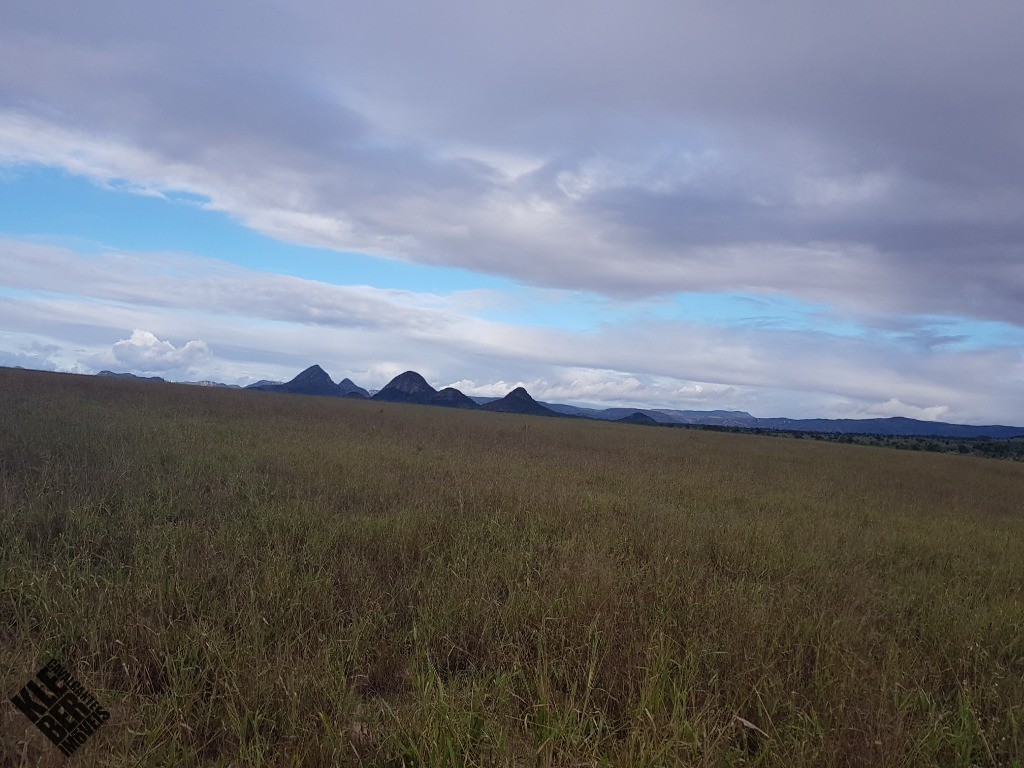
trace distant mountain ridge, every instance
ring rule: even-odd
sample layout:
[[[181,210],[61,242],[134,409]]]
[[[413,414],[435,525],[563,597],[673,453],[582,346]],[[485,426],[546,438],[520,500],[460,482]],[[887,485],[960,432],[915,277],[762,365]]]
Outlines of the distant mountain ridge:
[[[751,428],[758,426],[758,419],[747,412],[718,410],[704,411],[664,409],[628,408],[618,407],[599,409],[544,402],[545,406],[560,413],[604,420],[618,420],[636,413],[644,414],[659,424],[700,424]]]
[[[824,419],[758,418],[744,411],[714,410],[709,411],[618,407],[601,409],[537,401],[522,387],[516,387],[504,397],[471,397],[452,387],[436,390],[416,371],[404,371],[373,395],[347,378],[336,384],[320,365],[312,365],[287,383],[260,381],[245,388],[279,393],[364,398],[380,401],[529,415],[568,416],[637,424],[679,426],[686,425],[783,431],[911,437],[987,438],[998,439],[1024,437],[1024,427],[997,425],[970,425],[925,421],[902,417],[855,419]],[[144,381],[165,382],[161,377],[145,377],[103,370],[98,376]],[[204,381],[187,383],[209,386],[232,386]]]
[[[1024,437],[1024,428],[1000,425],[965,425],[942,422],[921,421],[904,417],[890,417],[867,419],[799,419],[775,418],[757,419],[756,426],[769,429],[812,432],[829,432],[841,434],[870,434],[890,436],[921,436],[963,438],[986,437],[996,439]]]
[[[132,380],[160,382],[166,382],[166,380],[161,377],[155,376],[150,377],[140,376],[131,373],[123,372],[114,372],[107,370],[103,370],[96,374],[97,376],[114,378]]]

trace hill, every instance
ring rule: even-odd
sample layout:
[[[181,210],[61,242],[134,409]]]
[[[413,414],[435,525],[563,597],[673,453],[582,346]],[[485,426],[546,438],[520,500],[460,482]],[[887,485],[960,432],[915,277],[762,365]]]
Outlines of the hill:
[[[369,392],[364,388],[356,384],[348,378],[345,378],[337,384],[338,390],[343,395],[356,395],[365,398],[369,398]]]
[[[548,416],[562,416],[562,415],[540,404],[532,398],[525,388],[518,387],[509,392],[505,397],[480,405],[481,410],[493,412]]]
[[[373,396],[373,400],[389,402],[419,404],[431,404],[438,391],[430,386],[420,374],[414,371],[406,371],[394,378]]]
[[[620,423],[628,423],[642,425],[657,425],[660,423],[647,414],[642,412],[637,411],[615,420]]]
[[[459,390],[450,386],[439,391],[430,399],[429,404],[446,407],[469,409],[475,409],[479,407],[474,401]]]
[[[103,370],[95,375],[103,377],[114,378],[129,380],[145,381],[158,382],[166,382],[163,378],[158,376],[146,377],[124,372],[114,372],[107,370]]]
[[[340,397],[353,393],[367,397],[367,392],[346,378],[340,384],[336,384],[321,366],[315,364],[301,372],[291,380],[282,384],[276,384],[259,382],[246,388],[262,391],[290,394],[298,394],[322,396]]]
[[[477,409],[477,404],[458,389],[450,387],[437,391],[416,371],[406,371],[393,379],[383,388],[373,395],[372,399],[378,401],[437,406],[462,409]]]
[[[770,418],[756,419],[755,427],[808,432],[827,432],[843,434],[867,434],[901,436],[926,436],[960,438],[979,438],[984,437],[1002,439],[1024,436],[1024,428],[999,425],[967,425],[917,420],[903,417],[874,419],[804,419]]]
[[[560,413],[588,418],[617,421],[634,413],[641,413],[662,424],[673,424],[724,427],[755,430],[760,429],[814,433],[865,434],[900,436],[945,437],[967,439],[983,438],[1004,439],[1024,436],[1024,427],[997,425],[969,425],[918,420],[904,417],[854,419],[826,419],[758,418],[744,411],[625,408],[620,407],[600,409],[561,404],[542,403],[547,407]]]

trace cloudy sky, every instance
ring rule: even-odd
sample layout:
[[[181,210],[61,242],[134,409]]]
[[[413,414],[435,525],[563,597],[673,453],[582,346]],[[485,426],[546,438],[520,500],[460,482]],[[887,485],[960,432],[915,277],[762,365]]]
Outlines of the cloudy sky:
[[[1024,4],[893,0],[852,3],[631,0],[364,2],[257,0],[165,3],[11,0],[0,5],[0,364],[84,372],[107,368],[180,380],[211,379],[235,383],[288,378],[312,363],[373,389],[407,368],[471,394],[501,394],[520,382],[542,399],[594,404],[743,409],[759,416],[909,416],[969,423],[1024,422]]]

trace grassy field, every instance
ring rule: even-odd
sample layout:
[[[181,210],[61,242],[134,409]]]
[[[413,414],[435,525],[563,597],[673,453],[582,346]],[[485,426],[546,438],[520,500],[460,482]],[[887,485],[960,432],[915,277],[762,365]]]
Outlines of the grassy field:
[[[1024,753],[1024,464],[819,442],[156,384],[0,369],[0,673],[7,699],[51,656],[61,660],[113,715],[70,761],[79,766],[294,766],[371,765],[646,766],[1021,766]],[[12,705],[0,705],[2,766],[60,765],[64,760]]]

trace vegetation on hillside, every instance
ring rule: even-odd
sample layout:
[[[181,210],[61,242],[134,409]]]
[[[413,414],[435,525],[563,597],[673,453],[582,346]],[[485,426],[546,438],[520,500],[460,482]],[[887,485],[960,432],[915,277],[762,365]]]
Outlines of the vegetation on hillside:
[[[921,452],[893,452],[825,442],[513,415],[0,370],[0,674],[9,697],[51,656],[61,660],[113,715],[73,758],[79,766],[491,766],[693,765],[698,766],[1021,766],[1024,756],[1024,464]],[[0,707],[0,765],[61,765],[61,757],[12,705]]]

